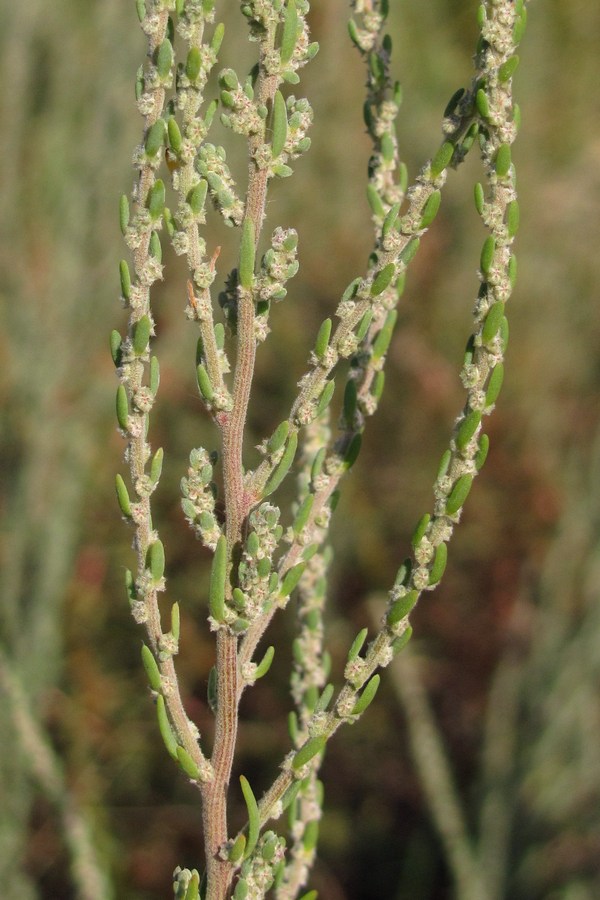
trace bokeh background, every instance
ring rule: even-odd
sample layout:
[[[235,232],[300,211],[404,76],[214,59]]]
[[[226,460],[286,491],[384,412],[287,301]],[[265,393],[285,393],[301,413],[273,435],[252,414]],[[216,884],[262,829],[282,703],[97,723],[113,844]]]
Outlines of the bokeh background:
[[[519,278],[510,310],[511,334],[505,386],[489,428],[492,450],[453,540],[445,582],[416,609],[411,656],[386,675],[376,702],[362,722],[336,736],[325,760],[326,807],[313,882],[323,900],[468,900],[468,886],[458,886],[411,745],[411,729],[430,723],[440,779],[450,773],[454,787],[441,818],[460,810],[459,844],[476,868],[490,874],[493,900],[592,900],[600,895],[600,465],[599,418],[600,128],[597,55],[600,7],[594,0],[532,2],[515,85],[524,123],[513,155],[518,168],[522,223],[518,238]],[[132,186],[131,153],[141,134],[132,85],[145,48],[132,1],[1,2],[0,7],[1,210],[0,219],[1,314],[0,883],[4,899],[158,900],[169,896],[172,868],[199,865],[200,815],[196,795],[163,751],[139,659],[140,632],[129,617],[122,581],[132,553],[114,498],[114,474],[123,464],[113,415],[115,379],[108,353],[108,333],[125,325],[118,299],[118,260],[125,253],[117,225],[118,197]],[[350,640],[372,617],[406,550],[415,521],[431,506],[431,483],[463,397],[458,374],[477,288],[476,269],[483,232],[471,200],[479,164],[475,157],[450,177],[443,207],[411,270],[390,358],[386,392],[336,512],[328,635],[338,680]],[[346,35],[347,7],[341,0],[314,3],[310,22],[322,52],[304,72],[300,89],[313,100],[316,118],[311,151],[270,195],[267,226],[292,225],[300,231],[300,271],[284,304],[275,309],[271,340],[261,350],[247,440],[250,448],[285,414],[322,317],[332,314],[344,285],[363,270],[372,240],[364,179],[369,150],[362,123],[363,71]],[[203,620],[208,559],[181,521],[177,488],[190,448],[216,439],[195,391],[195,330],[183,317],[185,273],[179,260],[166,252],[167,280],[156,292],[162,383],[150,439],[167,453],[155,514],[168,554],[168,596],[183,606],[183,637],[179,668],[189,710],[204,726],[206,683],[214,651]],[[397,127],[411,178],[439,144],[441,112],[454,89],[470,81],[476,2],[406,0],[390,4],[396,73],[406,97]],[[267,787],[288,744],[285,721],[291,704],[286,684],[294,616],[291,608],[274,629],[279,650],[271,674],[244,698],[238,767],[259,791]],[[221,64],[253,64],[237,3],[221,3],[227,34]],[[223,266],[235,261],[229,234],[211,219],[210,245],[223,244]],[[229,156],[243,173],[243,145],[233,143]],[[241,795],[231,810],[234,824],[243,818]]]

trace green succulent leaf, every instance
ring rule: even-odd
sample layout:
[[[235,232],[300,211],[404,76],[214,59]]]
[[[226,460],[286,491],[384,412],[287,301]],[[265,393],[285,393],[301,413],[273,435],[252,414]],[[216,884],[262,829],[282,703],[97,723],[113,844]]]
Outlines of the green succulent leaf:
[[[169,755],[175,760],[177,760],[177,752],[178,746],[168,718],[164,697],[160,693],[156,699],[156,706],[159,729],[162,738]]]
[[[127,263],[125,260],[121,260],[120,265],[120,278],[121,294],[125,300],[129,300],[131,287],[131,278],[129,268]]]
[[[260,829],[260,816],[257,802],[251,787],[245,776],[240,775],[240,783],[247,809],[248,817],[248,833],[244,855],[246,859],[250,856],[254,849],[258,840]]]
[[[110,347],[111,357],[116,367],[120,366],[122,357],[122,339],[120,333],[114,329],[110,336]]]
[[[420,225],[421,228],[427,228],[434,220],[438,213],[441,201],[441,192],[437,189],[429,197],[423,207]]]
[[[164,144],[165,132],[165,120],[159,119],[150,127],[146,135],[145,142],[145,152],[148,157],[154,157],[159,151]]]
[[[286,8],[281,42],[280,53],[281,61],[284,65],[290,62],[293,56],[295,49],[298,35],[299,19],[295,0],[288,0]]]
[[[471,410],[464,418],[459,428],[456,438],[456,444],[458,449],[462,452],[470,442],[478,428],[481,421],[481,412],[476,410]]]
[[[147,315],[143,315],[136,323],[134,327],[133,334],[132,344],[134,352],[138,357],[142,355],[147,351],[151,329],[151,323],[149,318]]]
[[[296,453],[298,442],[298,436],[295,431],[289,438],[284,452],[280,461],[268,480],[263,493],[264,498],[275,491],[283,481],[292,465]]]
[[[434,559],[430,570],[429,583],[431,585],[436,585],[441,579],[445,570],[447,562],[447,545],[444,543],[440,543],[436,548]]]
[[[150,546],[148,552],[148,566],[154,583],[156,584],[163,578],[165,567],[165,558],[164,547],[161,540],[155,540]]]
[[[396,269],[394,263],[389,263],[378,272],[371,286],[371,296],[379,296],[390,284],[394,277]]]
[[[329,345],[329,341],[332,327],[332,320],[328,317],[321,325],[318,332],[315,344],[315,354],[319,360],[322,360]]]
[[[498,68],[498,78],[501,83],[504,83],[510,80],[517,68],[519,63],[519,55],[514,55]]]
[[[228,858],[230,862],[237,863],[244,855],[246,844],[246,838],[244,834],[239,834],[228,852]]]
[[[201,780],[198,767],[188,752],[181,746],[177,746],[176,754],[180,767],[189,778],[195,781]]]
[[[116,398],[116,410],[118,425],[123,431],[127,431],[128,427],[129,407],[128,399],[125,387],[122,385],[118,386]]]
[[[153,653],[147,645],[143,643],[141,653],[143,665],[147,675],[150,686],[154,692],[160,693],[162,689],[162,680],[159,668]]]
[[[388,627],[393,627],[398,624],[401,620],[407,617],[415,606],[419,598],[419,594],[417,590],[412,590],[406,594],[393,602],[387,614],[386,620]]]
[[[499,362],[493,369],[489,379],[486,394],[486,407],[492,406],[496,401],[500,393],[504,376],[504,366]]]
[[[121,233],[125,235],[129,222],[130,214],[128,197],[123,194],[120,199],[119,210],[119,222]]]
[[[257,680],[265,676],[268,672],[271,666],[275,654],[275,650],[274,646],[269,646],[266,651],[260,663],[258,663],[254,674],[255,679]]]
[[[227,573],[227,540],[225,535],[221,535],[218,540],[214,555],[212,564],[209,588],[209,603],[210,613],[216,622],[220,623],[224,621],[225,608],[225,592]]]
[[[430,166],[431,176],[434,179],[438,177],[448,166],[451,162],[454,152],[454,146],[450,141],[446,141],[441,146],[433,158]]]
[[[459,477],[455,483],[446,501],[446,515],[454,515],[463,506],[472,487],[473,476],[466,474]]]
[[[272,435],[267,444],[267,452],[270,454],[275,454],[281,449],[286,442],[289,430],[289,420],[284,420],[275,430]]]
[[[275,92],[273,103],[272,126],[272,141],[271,145],[273,156],[278,157],[283,151],[286,142],[288,129],[287,110],[286,103],[282,94],[279,90]]]
[[[116,474],[116,492],[119,506],[123,516],[129,518],[131,515],[131,504],[127,488],[121,474]]]
[[[353,662],[358,657],[368,634],[368,628],[363,628],[356,636],[352,644],[348,653],[347,662]]]
[[[199,75],[202,67],[202,62],[200,50],[198,47],[194,46],[189,50],[186,61],[185,69],[186,75],[191,82],[195,82]]]
[[[244,220],[242,227],[242,233],[240,247],[240,257],[238,273],[241,287],[248,290],[252,288],[254,275],[255,253],[255,231],[253,221],[247,216]]]
[[[367,709],[374,699],[380,684],[380,675],[375,673],[367,683],[362,693],[354,705],[352,712],[353,715],[360,715]]]
[[[292,769],[300,769],[313,759],[317,755],[322,752],[326,744],[326,736],[321,735],[310,738],[297,752],[292,761]]]
[[[281,597],[288,597],[297,585],[306,567],[306,562],[301,562],[290,569],[284,576],[279,593]]]
[[[490,308],[486,316],[482,331],[482,340],[485,345],[489,344],[496,336],[501,326],[502,321],[504,317],[504,310],[505,304],[501,301],[496,301]]]

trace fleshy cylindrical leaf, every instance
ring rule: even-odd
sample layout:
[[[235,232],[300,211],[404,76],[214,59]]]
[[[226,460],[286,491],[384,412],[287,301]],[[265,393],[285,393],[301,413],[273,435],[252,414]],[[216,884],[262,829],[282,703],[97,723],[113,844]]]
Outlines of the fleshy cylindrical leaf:
[[[155,540],[150,546],[148,553],[148,566],[154,583],[158,583],[164,575],[165,563],[164,547],[161,540]]]
[[[150,472],[150,478],[153,485],[157,484],[160,478],[162,471],[164,452],[162,448],[159,448],[154,455],[151,463]]]
[[[161,43],[157,51],[156,58],[156,67],[159,78],[164,80],[169,76],[173,62],[173,48],[171,42],[167,37]]]
[[[126,390],[122,384],[118,386],[116,398],[116,409],[117,419],[119,426],[123,431],[127,431],[128,426],[129,406]]]
[[[395,274],[396,268],[393,263],[389,263],[378,272],[371,286],[371,296],[378,296],[389,286],[393,279]]]
[[[165,203],[165,187],[163,181],[158,178],[152,186],[148,194],[147,205],[151,219],[154,221],[158,220],[161,216],[163,212]]]
[[[297,585],[306,567],[306,563],[302,562],[291,568],[285,575],[282,582],[279,593],[281,597],[288,597]]]
[[[120,278],[121,294],[126,301],[130,298],[131,278],[128,265],[125,260],[121,260],[120,265]]]
[[[240,257],[238,273],[240,286],[245,289],[251,289],[254,275],[255,251],[255,233],[254,224],[250,218],[246,217],[243,222],[240,249]]]
[[[284,445],[288,435],[289,429],[289,420],[284,420],[275,430],[272,435],[267,444],[267,450],[269,454],[273,454],[279,451]]]
[[[476,410],[471,410],[463,420],[459,427],[456,439],[457,448],[462,452],[473,437],[477,430],[481,421],[481,412]]]
[[[299,26],[298,15],[295,0],[288,0],[285,15],[282,34],[280,52],[281,61],[284,65],[291,61],[294,52],[298,35],[298,24]]]
[[[122,354],[121,350],[122,340],[120,333],[114,329],[110,336],[110,346],[111,356],[116,367],[120,366]]]
[[[420,544],[425,535],[431,519],[431,515],[427,513],[422,516],[417,525],[411,539],[412,546],[416,549]]]
[[[459,477],[452,489],[446,501],[446,514],[453,515],[464,505],[471,488],[473,479],[472,475],[465,474]]]
[[[434,179],[438,177],[451,162],[454,152],[454,146],[450,141],[445,141],[438,150],[433,158],[430,166],[431,176]]]
[[[133,331],[132,347],[137,356],[144,354],[147,349],[151,330],[151,323],[149,318],[147,315],[143,315],[135,324]]]
[[[275,649],[273,646],[269,646],[266,651],[260,663],[258,663],[254,674],[255,679],[257,680],[265,676],[270,669],[275,653]]]
[[[440,543],[436,548],[434,559],[430,570],[429,581],[429,585],[436,585],[441,579],[445,570],[447,562],[447,545],[444,543]]]
[[[326,735],[320,735],[311,738],[300,748],[293,758],[292,762],[292,766],[295,770],[301,768],[309,762],[318,754],[322,752],[326,743]]]
[[[164,144],[165,128],[165,124],[163,120],[159,119],[150,127],[146,135],[144,144],[146,155],[154,158]]]
[[[498,78],[501,83],[507,82],[513,75],[519,63],[519,55],[514,55],[498,68]]]
[[[486,276],[489,272],[493,262],[496,248],[495,238],[490,234],[485,240],[482,249],[480,259],[480,268],[483,275]]]
[[[478,213],[481,216],[483,212],[485,199],[484,189],[481,183],[475,183],[474,192],[474,196],[475,206]]]
[[[486,407],[493,405],[496,401],[499,395],[502,386],[504,375],[504,366],[499,362],[493,369],[489,379],[486,394]]]
[[[347,661],[350,662],[354,661],[358,656],[365,642],[368,632],[368,628],[363,628],[357,635],[352,644],[348,654]]]
[[[479,89],[476,94],[476,106],[478,111],[482,118],[488,119],[490,114],[489,103],[487,95],[483,89]]]
[[[273,101],[272,126],[272,141],[271,145],[273,157],[279,156],[283,151],[287,137],[288,123],[286,101],[281,93],[278,89],[275,93]]]
[[[482,331],[482,340],[484,344],[487,344],[495,338],[500,328],[504,314],[504,303],[501,301],[496,301],[490,308],[486,316]]]
[[[198,387],[202,396],[207,402],[211,402],[214,396],[214,390],[206,369],[202,364],[199,364],[196,370]]]
[[[228,860],[233,863],[238,862],[242,857],[244,853],[246,844],[246,838],[244,834],[240,834],[235,840],[228,853]]]
[[[199,215],[203,210],[208,188],[208,184],[205,179],[201,179],[190,191],[186,199],[194,215]]]
[[[299,535],[305,527],[309,519],[312,508],[314,503],[315,495],[311,493],[305,497],[296,514],[293,522],[292,529],[296,535]]]
[[[191,779],[195,781],[200,781],[200,772],[196,764],[188,752],[181,746],[177,746],[176,756],[180,766],[186,775]]]
[[[296,453],[298,441],[298,436],[295,431],[289,438],[284,452],[282,458],[266,483],[263,494],[264,498],[277,489],[287,474],[293,462]]]
[[[514,200],[509,203],[506,212],[506,219],[507,229],[509,237],[514,237],[518,230],[520,213],[518,201]]]
[[[327,408],[333,396],[335,389],[335,382],[332,380],[327,381],[319,399],[316,409],[316,417],[320,416]]]
[[[503,143],[498,149],[495,161],[495,170],[498,177],[503,178],[507,175],[511,166],[511,149],[509,144]]]
[[[429,197],[423,207],[422,212],[422,216],[420,224],[420,228],[426,228],[432,223],[437,215],[441,201],[441,192],[437,189]]]
[[[418,601],[419,595],[418,591],[412,590],[404,596],[394,601],[387,614],[386,618],[386,622],[389,627],[393,627],[408,616]]]
[[[177,742],[170,725],[166,709],[165,701],[163,696],[160,693],[156,699],[156,706],[159,729],[166,748],[170,756],[177,761]]]
[[[201,69],[202,61],[199,47],[194,46],[189,51],[187,56],[185,69],[186,75],[191,82],[193,82],[197,79]]]
[[[121,475],[117,473],[116,478],[116,493],[120,509],[123,515],[129,518],[131,515],[131,506],[128,491],[124,481]]]
[[[248,859],[256,845],[260,830],[260,816],[257,802],[251,787],[245,776],[240,775],[240,783],[247,809],[248,817],[248,833],[244,857]]]
[[[160,671],[154,655],[150,649],[146,644],[143,644],[141,652],[142,660],[148,679],[151,688],[158,693],[160,693],[162,689],[162,680]]]
[[[367,708],[372,702],[377,692],[380,682],[380,674],[375,674],[367,683],[361,695],[354,705],[352,712],[353,715],[359,715],[367,709]]]
[[[219,623],[223,621],[225,609],[225,591],[227,572],[227,541],[225,535],[221,535],[218,540],[213,559],[211,571],[209,590],[209,606],[211,616]]]
[[[474,460],[477,470],[480,470],[484,464],[489,450],[489,436],[486,434],[481,434],[479,441],[479,448],[477,453],[474,458]]]
[[[128,197],[124,194],[120,197],[119,212],[119,221],[121,233],[124,235],[128,226],[130,214]]]
[[[397,319],[397,310],[391,310],[387,315],[383,326],[376,337],[373,346],[373,360],[380,360],[385,354],[389,346],[393,333],[393,329]]]

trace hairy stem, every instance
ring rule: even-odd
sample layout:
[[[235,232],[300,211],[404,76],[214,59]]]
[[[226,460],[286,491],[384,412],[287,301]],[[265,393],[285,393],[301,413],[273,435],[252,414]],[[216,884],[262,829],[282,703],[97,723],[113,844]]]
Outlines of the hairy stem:
[[[215,742],[212,760],[215,778],[203,789],[205,838],[207,858],[207,900],[225,900],[234,871],[231,864],[218,858],[218,852],[228,839],[227,816],[227,793],[235,751],[238,720],[238,706],[241,693],[237,649],[237,637],[223,628],[217,636],[217,679],[218,701],[216,717]],[[233,390],[233,402],[231,413],[222,419],[222,445],[227,541],[230,558],[243,536],[244,525],[254,497],[248,495],[244,487],[243,440],[256,356],[255,303],[252,291],[239,286],[238,291],[237,318],[237,353]],[[258,167],[251,156],[265,135],[255,135],[249,140],[250,162],[245,217],[250,219],[254,227],[255,243],[259,242],[266,200],[267,171]],[[272,102],[278,80],[272,76],[265,76],[261,67],[257,83],[257,96],[264,104]],[[272,35],[268,43],[272,46]]]

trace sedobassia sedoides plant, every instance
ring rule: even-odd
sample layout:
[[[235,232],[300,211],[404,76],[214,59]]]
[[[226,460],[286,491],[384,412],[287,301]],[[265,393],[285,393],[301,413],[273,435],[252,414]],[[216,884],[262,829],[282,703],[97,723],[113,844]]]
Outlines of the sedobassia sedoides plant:
[[[116,403],[118,426],[126,442],[127,480],[117,475],[117,495],[122,514],[133,529],[137,568],[127,574],[127,591],[134,618],[147,632],[142,654],[166,750],[200,792],[203,814],[205,873],[176,869],[173,888],[177,897],[228,898],[296,898],[306,884],[315,852],[324,791],[317,774],[325,745],[340,726],[361,717],[378,691],[380,672],[410,639],[409,616],[422,593],[434,589],[444,573],[448,543],[489,445],[482,427],[500,392],[508,331],[505,308],[515,282],[516,262],[511,250],[519,216],[511,151],[520,118],[510,92],[527,11],[523,0],[489,0],[478,9],[479,34],[472,83],[454,94],[443,113],[443,142],[409,187],[394,129],[402,92],[390,73],[392,42],[386,30],[389,0],[353,0],[348,34],[365,64],[367,79],[364,119],[372,144],[367,190],[374,231],[373,249],[365,271],[353,279],[315,337],[307,367],[288,415],[262,443],[260,464],[245,467],[244,436],[257,349],[269,336],[269,315],[277,313],[297,268],[297,232],[288,226],[262,233],[269,183],[292,175],[294,161],[309,150],[312,109],[308,100],[298,96],[299,72],[318,52],[308,35],[308,0],[242,0],[239,13],[256,48],[256,62],[249,73],[226,68],[218,74],[218,97],[207,97],[209,73],[217,65],[224,34],[217,0],[137,0],[137,14],[148,44],[147,61],[137,72],[136,94],[144,136],[133,154],[137,177],[131,198],[121,197],[120,226],[131,256],[120,263],[121,297],[130,314],[127,335],[113,331],[110,344],[119,379]],[[467,396],[435,478],[433,506],[413,531],[411,556],[400,566],[379,631],[368,643],[366,626],[350,646],[342,686],[329,684],[329,657],[322,638],[329,552],[327,534],[342,478],[358,457],[365,420],[375,412],[384,388],[384,369],[408,266],[437,213],[446,179],[473,148],[480,152],[484,177],[475,187],[475,205],[488,232],[481,251],[473,330],[467,344],[461,376]],[[216,661],[208,688],[216,729],[210,754],[184,707],[175,668],[180,632],[179,604],[165,608],[165,549],[151,515],[151,499],[161,476],[163,449],[151,450],[149,424],[159,390],[159,363],[153,352],[152,285],[164,277],[161,244],[166,240],[189,264],[189,281],[180,287],[186,315],[199,331],[196,371],[199,393],[215,425],[219,447],[193,449],[181,485],[183,514],[199,540],[213,552],[207,604],[208,626],[216,635]],[[291,748],[270,788],[258,802],[246,778],[240,782],[248,813],[248,826],[236,836],[228,831],[227,800],[242,692],[268,673],[275,649],[256,651],[273,617],[295,594],[298,609],[298,632],[293,647],[291,688],[296,710],[290,717]],[[230,273],[219,272],[219,252],[205,227],[205,210],[210,204],[239,236],[239,265]],[[209,142],[216,117],[247,147],[248,175],[244,191],[235,184],[224,147]],[[286,517],[277,505],[277,489],[292,472],[297,480],[296,501]],[[341,419],[334,435],[327,413],[336,390],[340,392]],[[279,824],[285,809],[290,834]]]

